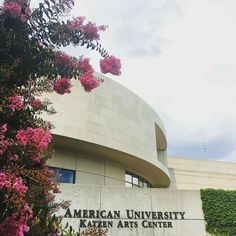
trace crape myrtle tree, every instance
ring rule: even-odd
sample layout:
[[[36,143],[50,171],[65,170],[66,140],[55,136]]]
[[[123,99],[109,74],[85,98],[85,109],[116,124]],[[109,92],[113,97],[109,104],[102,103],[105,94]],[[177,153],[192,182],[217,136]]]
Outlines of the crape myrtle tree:
[[[36,9],[31,9],[28,0],[5,0],[0,8],[0,232],[0,236],[45,235],[72,235],[73,230],[60,229],[58,218],[53,215],[57,207],[68,207],[68,202],[54,203],[54,195],[59,192],[58,183],[54,181],[57,174],[48,169],[47,162],[53,152],[51,129],[53,125],[40,118],[41,112],[54,113],[50,102],[39,97],[44,93],[55,91],[60,94],[70,93],[72,88],[71,81],[73,79],[78,81],[87,93],[98,86],[102,81],[94,76],[94,71],[88,59],[82,56],[74,58],[61,51],[60,48],[70,45],[81,46],[97,51],[101,55],[100,66],[102,73],[120,74],[121,65],[120,60],[113,56],[109,56],[99,42],[99,33],[107,28],[103,25],[99,26],[80,16],[69,19],[65,19],[74,4],[73,0],[44,0]]]

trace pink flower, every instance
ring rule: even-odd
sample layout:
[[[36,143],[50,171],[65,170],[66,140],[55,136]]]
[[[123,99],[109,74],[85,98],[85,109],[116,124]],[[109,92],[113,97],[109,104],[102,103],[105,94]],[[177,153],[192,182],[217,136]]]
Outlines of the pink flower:
[[[0,172],[0,191],[3,187],[7,187],[7,188],[11,186],[11,184],[9,176],[4,173],[5,172]]]
[[[77,64],[77,68],[80,72],[85,73],[91,70],[93,70],[91,65],[89,63],[89,59],[87,58],[82,58],[82,60],[81,58]]]
[[[0,190],[5,187],[5,188],[14,190],[20,194],[25,194],[28,189],[28,187],[23,184],[23,181],[21,177],[15,178],[16,177],[12,177],[8,174],[3,173],[5,172],[0,172]]]
[[[60,51],[55,51],[57,52],[54,52],[55,59],[54,60],[55,65],[63,67],[68,69],[69,67],[69,69],[74,67],[75,66],[75,62],[74,61],[70,56],[65,53]]]
[[[83,23],[85,19],[85,17],[84,16],[80,16],[76,18],[75,17],[72,21],[68,21],[67,25],[67,29],[71,31],[78,31],[82,29]]]
[[[6,133],[7,129],[7,124],[5,124],[1,126],[0,129],[0,133],[4,133],[2,134]]]
[[[31,9],[28,7],[27,6],[24,10],[24,11],[21,16],[21,18],[22,22],[28,21],[27,20],[29,17],[31,13]]]
[[[31,209],[29,207],[27,203],[25,203],[22,209],[19,213],[14,213],[10,216],[5,219],[0,225],[0,235],[13,236],[24,236],[26,232],[28,232],[30,228],[27,225],[27,221],[33,217],[33,213]]]
[[[49,130],[46,130],[46,131],[41,128],[38,128],[34,129],[29,127],[25,130],[18,130],[16,136],[18,144],[23,146],[27,146],[27,148],[30,152],[30,158],[35,162],[40,162],[43,151],[47,148],[50,142],[51,142],[52,136]]]
[[[40,109],[42,107],[42,103],[40,99],[33,99],[30,103],[30,104],[36,111]]]
[[[10,155],[8,159],[11,161],[15,161],[19,159],[19,156],[16,154],[12,154],[14,155]]]
[[[24,107],[24,103],[22,99],[18,96],[14,96],[9,98],[10,105],[8,105],[9,108],[13,110],[18,110],[18,111],[23,109]]]
[[[23,130],[19,130],[18,132],[17,130],[17,134],[16,137],[18,141],[21,145],[26,146],[28,142],[28,140],[27,133]]]
[[[10,2],[5,2],[3,6],[3,11],[8,12],[13,16],[15,16],[16,17],[21,15],[21,9],[20,5],[16,2],[12,2],[14,1]]]
[[[97,32],[101,31],[105,31],[107,27],[108,26],[103,25],[99,26],[97,26],[93,23],[92,22],[88,22],[87,24],[83,26],[84,36],[85,39],[93,41],[91,40],[99,40],[100,38],[99,33]]]
[[[7,124],[3,124],[5,125],[0,126],[0,157],[2,156],[7,149],[11,146],[12,146],[13,143],[12,140],[5,137],[5,133],[7,132]]]
[[[29,227],[26,225],[26,221],[24,224],[19,223],[21,222],[17,220],[17,216],[13,215],[14,216],[9,217],[4,220],[2,224],[0,224],[0,235],[15,236],[24,236],[24,233],[29,231]]]
[[[105,74],[108,73],[110,73],[114,75],[120,75],[121,73],[120,68],[121,70],[121,64],[120,59],[117,58],[113,56],[110,56],[100,60],[100,64],[101,72]]]
[[[28,187],[23,184],[22,179],[23,178],[19,177],[15,179],[12,185],[12,188],[16,191],[21,193],[25,193],[28,189]]]
[[[97,26],[93,23],[92,22],[88,22],[87,24],[83,26],[84,36],[85,39],[93,41],[91,40],[99,40],[100,38],[99,33],[98,35],[99,30]]]
[[[66,93],[70,93],[71,91],[72,86],[70,80],[71,79],[66,78],[62,78],[60,79],[59,79],[55,82],[53,87],[54,91],[55,91],[60,94],[62,95]]]
[[[19,144],[24,146],[28,145],[29,147],[33,147],[40,150],[46,149],[48,145],[51,142],[52,136],[49,130],[44,131],[42,128],[38,128],[34,129],[29,127],[25,130],[21,130],[17,131],[16,137]]]
[[[85,75],[81,76],[80,79],[81,85],[85,88],[83,89],[87,92],[89,92],[93,89],[99,86],[100,82],[100,81],[95,78],[93,74],[93,71],[88,71]]]
[[[99,31],[104,31],[108,28],[107,27],[106,25],[97,26],[95,23],[89,22],[86,24],[84,24],[85,17],[84,16],[80,16],[80,17],[75,18],[71,21],[68,21],[67,25],[67,29],[70,31],[74,31],[83,32],[84,36],[84,39],[92,41],[93,40],[100,40]]]

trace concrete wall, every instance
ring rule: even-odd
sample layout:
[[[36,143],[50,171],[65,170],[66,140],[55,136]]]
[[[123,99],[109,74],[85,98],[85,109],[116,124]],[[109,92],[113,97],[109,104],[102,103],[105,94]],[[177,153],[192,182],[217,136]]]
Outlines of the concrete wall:
[[[125,170],[132,172],[145,178],[145,174],[139,172],[135,166],[127,166],[105,157],[90,153],[87,153],[79,150],[66,148],[56,147],[56,152],[50,161],[50,165],[55,167],[76,170],[76,183],[79,184],[104,185],[109,186],[125,186]],[[236,190],[236,163],[231,163],[216,161],[212,161],[196,160],[184,158],[168,158],[169,169],[171,178],[171,183],[169,187],[171,189],[194,190],[199,190],[203,188],[219,188]]]
[[[48,96],[57,112],[56,115],[43,117],[48,120],[52,121],[56,128],[52,131],[57,138],[55,142],[62,146],[71,148],[70,144],[72,139],[74,143],[73,148],[81,149],[86,151],[88,148],[82,148],[83,144],[80,142],[89,143],[95,145],[101,149],[103,148],[106,158],[114,159],[122,165],[136,166],[138,171],[145,170],[145,178],[159,186],[169,186],[169,174],[167,166],[166,148],[167,146],[164,127],[159,117],[154,110],[139,97],[121,85],[105,77],[98,75],[104,79],[104,83],[100,87],[89,93],[84,92],[78,80],[74,82],[74,87],[72,93],[63,96],[53,93]],[[112,152],[106,155],[107,150],[115,150]],[[94,149],[90,145],[89,149]],[[66,142],[63,138],[67,138]]]
[[[84,184],[98,185],[119,186],[125,186],[125,167],[111,160],[101,156],[98,156],[71,149],[60,148],[58,147],[53,157],[49,162],[49,165],[55,167],[73,170],[76,171],[76,178],[75,183]]]
[[[201,202],[199,191],[176,191],[156,189],[148,189],[116,187],[110,187],[68,185],[64,184],[62,187],[62,194],[57,196],[57,200],[72,200],[69,212],[63,209],[58,213],[67,217],[63,219],[64,224],[67,222],[76,229],[84,230],[87,225],[92,221],[98,222],[102,222],[104,228],[108,228],[108,236],[155,236],[159,235],[166,236],[204,236],[206,235]],[[148,213],[136,219],[130,214],[128,219],[127,210]],[[119,217],[112,219],[107,216],[108,211],[116,211],[120,213]],[[89,211],[97,211],[104,213],[102,217],[96,217],[89,215]],[[74,210],[81,210],[85,212],[79,216],[74,217]],[[165,212],[169,214],[168,218],[164,217]],[[152,227],[153,223],[157,223],[157,227]],[[108,220],[113,224],[108,227]],[[180,211],[183,216],[181,218]]]
[[[236,190],[236,163],[223,162],[219,161],[196,160],[185,158],[175,158],[171,157],[173,158],[168,158],[168,162],[171,179],[171,183],[170,188],[175,189],[179,189],[198,190],[202,188],[214,188],[219,189],[217,188],[232,190]]]

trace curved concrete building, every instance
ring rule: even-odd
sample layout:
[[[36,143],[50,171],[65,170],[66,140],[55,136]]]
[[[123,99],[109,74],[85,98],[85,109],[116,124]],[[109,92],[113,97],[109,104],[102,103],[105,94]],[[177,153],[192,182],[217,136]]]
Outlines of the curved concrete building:
[[[104,82],[101,86],[90,93],[85,93],[79,81],[75,81],[72,93],[64,96],[53,93],[49,97],[58,113],[49,117],[55,126],[54,132],[55,153],[49,163],[52,169],[56,169],[62,174],[58,181],[64,184],[60,185],[61,193],[57,195],[56,201],[71,200],[71,206],[65,210],[61,209],[59,213],[63,218],[63,224],[69,223],[75,230],[82,231],[94,226],[108,230],[107,236],[155,236],[159,235],[174,236],[207,236],[199,188],[215,188],[236,189],[236,164],[219,162],[194,160],[181,158],[169,158],[169,167],[167,163],[167,158],[166,154],[167,144],[164,126],[158,115],[151,107],[135,94],[121,85],[103,76]]]
[[[154,187],[168,187],[170,183],[166,152],[167,144],[164,126],[157,113],[146,103],[142,99],[126,88],[119,84],[99,74],[96,75],[105,80],[101,86],[90,93],[85,93],[79,82],[75,81],[72,93],[67,95],[62,96],[54,93],[49,97],[52,102],[57,114],[50,117],[56,127],[53,131],[54,135],[54,141],[56,145],[56,153],[50,164],[55,167],[57,167],[75,171],[75,182],[81,184],[108,185],[124,186],[129,184],[128,175],[136,176],[138,180],[135,179],[135,185],[146,185]]]

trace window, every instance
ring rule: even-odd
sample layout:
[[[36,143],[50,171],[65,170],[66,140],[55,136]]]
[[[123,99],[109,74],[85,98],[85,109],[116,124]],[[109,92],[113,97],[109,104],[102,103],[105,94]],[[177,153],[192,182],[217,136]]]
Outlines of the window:
[[[143,178],[128,171],[126,171],[125,174],[125,186],[128,187],[136,187],[151,188],[153,187],[151,183],[150,183],[146,180]]]
[[[59,168],[53,167],[49,167],[50,170],[52,170],[57,173],[61,175],[59,176],[54,180],[60,183],[70,183],[74,184],[75,182],[75,171],[73,170]]]

